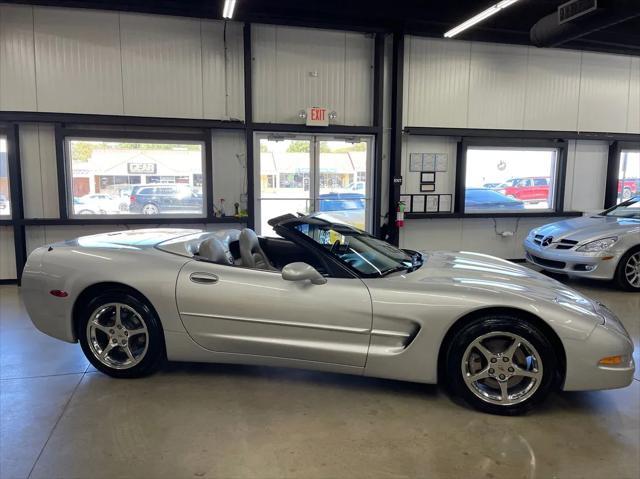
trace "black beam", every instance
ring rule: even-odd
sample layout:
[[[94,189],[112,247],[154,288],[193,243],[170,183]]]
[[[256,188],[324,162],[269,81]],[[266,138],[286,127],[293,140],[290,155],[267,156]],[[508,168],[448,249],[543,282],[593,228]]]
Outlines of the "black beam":
[[[263,123],[253,123],[251,127],[255,131],[265,132],[284,133],[313,134],[338,134],[361,135],[373,135],[377,133],[377,127],[371,126],[330,125],[326,127],[318,126],[309,126],[302,124]]]
[[[83,124],[121,126],[158,127],[183,128],[241,129],[245,127],[243,122],[238,121],[213,120],[178,118],[163,118],[120,115],[82,114],[68,113],[12,111],[1,111],[0,116],[0,121],[17,122],[41,122],[71,124]]]
[[[535,139],[588,140],[613,141],[617,140],[626,141],[640,141],[640,134],[625,133],[603,132],[565,131],[543,130],[520,130],[498,129],[479,129],[457,128],[421,127],[414,127],[408,126],[404,128],[404,133],[411,135],[436,136],[486,137],[493,138]]]
[[[67,196],[66,165],[65,153],[64,134],[61,123],[55,123],[54,136],[56,157],[57,179],[58,193],[59,215],[61,219],[68,219]]]
[[[247,200],[248,228],[255,229],[256,220],[255,216],[254,199],[254,149],[253,145],[254,139],[253,109],[252,92],[252,60],[251,23],[245,23],[243,29],[244,78],[244,99],[245,121],[246,126],[245,130],[247,189]]]
[[[21,275],[27,260],[25,226],[19,223],[24,217],[24,211],[22,185],[19,139],[19,127],[16,123],[6,130],[9,178],[12,220],[13,224],[15,259],[16,275],[18,284],[20,284]]]
[[[556,168],[556,175],[554,189],[555,187],[554,208],[555,212],[563,212],[564,208],[566,177],[568,150],[568,146],[566,142],[557,142],[554,147],[557,148],[558,154]]]
[[[614,141],[609,146],[607,167],[605,191],[604,204],[605,209],[612,207],[617,203],[618,188],[620,159],[620,147],[618,141]]]
[[[152,140],[156,142],[164,140],[171,142],[175,141],[196,142],[205,142],[207,138],[206,132],[211,130],[199,129],[194,132],[176,132],[154,131],[147,130],[145,131],[135,131],[113,128],[113,129],[69,128],[61,125],[60,132],[63,138],[71,137],[72,138],[101,139],[128,140]]]
[[[125,225],[158,225],[191,224],[197,225],[204,224],[216,224],[245,223],[248,218],[230,216],[218,217],[128,217],[124,216],[112,216],[108,218],[89,217],[60,219],[56,218],[27,218],[22,220],[18,220],[16,223],[29,226],[42,226],[83,225],[106,225],[110,226]]]
[[[393,47],[391,98],[391,127],[390,150],[389,195],[389,203],[388,226],[389,236],[388,241],[398,246],[399,240],[399,231],[395,225],[396,219],[396,210],[400,197],[401,185],[395,182],[395,178],[399,178],[401,174],[402,132],[403,110],[403,82],[404,60],[404,34],[399,31],[393,33]]]
[[[374,48],[373,91],[373,119],[372,123],[376,131],[373,162],[373,216],[372,233],[376,236],[380,236],[382,180],[383,144],[384,124],[384,70],[385,36],[382,32],[375,35]]]
[[[214,219],[214,202],[213,179],[213,161],[212,138],[212,133],[210,129],[205,136],[204,141],[204,172],[203,170],[205,187],[205,204],[204,206],[207,220],[211,220]]]
[[[464,214],[465,193],[466,187],[466,146],[461,138],[457,143],[456,148],[456,152],[455,189],[455,194],[453,200],[454,202],[453,213],[460,215]]]
[[[551,211],[537,212],[533,211],[530,213],[510,212],[498,213],[460,213],[456,212],[452,213],[409,213],[405,215],[405,219],[448,219],[471,218],[525,218],[529,217],[536,218],[565,217],[577,217],[582,216],[583,213],[578,211],[569,211],[559,212]]]

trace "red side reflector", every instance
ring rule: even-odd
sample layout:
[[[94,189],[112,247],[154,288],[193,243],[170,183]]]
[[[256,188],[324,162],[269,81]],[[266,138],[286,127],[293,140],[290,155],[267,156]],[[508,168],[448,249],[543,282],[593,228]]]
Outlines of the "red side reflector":
[[[56,297],[64,298],[68,296],[68,294],[66,291],[58,290],[52,290],[51,289],[50,294]]]

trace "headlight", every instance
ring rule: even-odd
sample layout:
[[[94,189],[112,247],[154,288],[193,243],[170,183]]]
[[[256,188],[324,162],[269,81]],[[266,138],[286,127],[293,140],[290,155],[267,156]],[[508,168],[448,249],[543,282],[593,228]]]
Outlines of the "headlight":
[[[534,238],[537,233],[539,228],[535,228],[531,230],[530,231],[528,234],[528,238]]]
[[[590,242],[578,248],[576,251],[583,252],[598,252],[606,250],[612,246],[618,241],[618,237],[609,237]]]

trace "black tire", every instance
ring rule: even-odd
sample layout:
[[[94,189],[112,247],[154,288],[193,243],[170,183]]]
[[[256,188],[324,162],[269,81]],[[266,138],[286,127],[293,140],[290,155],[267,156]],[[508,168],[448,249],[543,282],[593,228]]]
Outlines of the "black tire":
[[[617,286],[621,289],[625,291],[634,292],[640,292],[640,286],[634,286],[629,280],[626,275],[627,264],[632,256],[640,254],[640,245],[632,248],[623,255],[620,260],[616,269],[614,280]]]
[[[480,411],[492,414],[512,416],[526,413],[533,407],[543,401],[556,386],[559,379],[559,369],[558,356],[551,343],[540,330],[529,322],[516,316],[500,314],[477,318],[456,332],[447,344],[443,358],[444,364],[441,370],[445,376],[442,380],[453,395],[460,398],[471,406]],[[462,368],[463,357],[472,343],[482,336],[499,332],[510,333],[521,337],[533,346],[542,365],[542,378],[537,385],[537,389],[532,388],[531,395],[521,402],[514,404],[499,405],[479,397],[466,383]],[[525,385],[534,381],[524,377]],[[499,384],[496,380],[490,379],[495,385]]]
[[[142,208],[141,210],[143,214],[148,215],[155,215],[160,214],[160,209],[158,205],[154,203],[146,203]]]
[[[166,358],[164,337],[160,322],[150,305],[142,298],[125,290],[113,289],[105,292],[92,299],[85,305],[81,309],[77,326],[77,335],[84,353],[87,358],[96,369],[110,376],[118,378],[135,378],[148,375],[158,370]],[[120,369],[103,364],[96,356],[90,345],[87,330],[87,326],[94,312],[108,303],[119,303],[133,309],[144,323],[147,330],[147,344],[146,351],[138,363],[124,369]]]

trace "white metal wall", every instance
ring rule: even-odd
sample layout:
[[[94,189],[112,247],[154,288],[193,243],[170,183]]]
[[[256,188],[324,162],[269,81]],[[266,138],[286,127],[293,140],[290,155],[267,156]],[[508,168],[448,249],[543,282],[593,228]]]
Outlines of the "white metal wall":
[[[0,279],[16,279],[16,271],[15,256],[14,243],[13,228],[10,226],[0,226]]]
[[[255,122],[288,123],[301,123],[298,112],[312,106],[321,106],[337,112],[337,119],[331,123],[343,125],[370,125],[372,120],[373,60],[374,41],[372,36],[356,33],[265,25],[252,25],[253,87],[253,114]]]
[[[524,258],[523,240],[532,228],[562,219],[562,215],[552,218],[473,218],[445,219],[441,218],[406,220],[405,227],[401,229],[400,243],[402,247],[414,249],[440,250],[467,250],[478,251],[508,259]],[[606,172],[608,157],[608,143],[603,141],[578,141],[572,140],[568,142],[567,167],[564,202],[566,211],[601,211],[604,201]],[[430,151],[448,153],[450,160],[449,172],[438,174],[435,193],[444,194],[453,194],[455,186],[456,138],[446,137],[408,136],[403,139],[403,154],[402,159],[403,177],[402,194],[418,194],[418,175],[408,171],[408,156],[411,152]],[[498,234],[504,231],[511,231],[515,235],[504,237]]]
[[[405,91],[404,125],[433,127],[560,130],[640,133],[640,57],[520,46],[446,40],[407,36],[405,52]]]
[[[244,119],[242,26],[237,23],[226,23],[215,21],[153,15],[15,5],[0,5],[0,110],[133,115],[139,116],[220,119]]]

